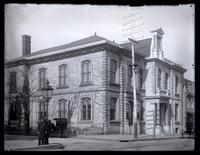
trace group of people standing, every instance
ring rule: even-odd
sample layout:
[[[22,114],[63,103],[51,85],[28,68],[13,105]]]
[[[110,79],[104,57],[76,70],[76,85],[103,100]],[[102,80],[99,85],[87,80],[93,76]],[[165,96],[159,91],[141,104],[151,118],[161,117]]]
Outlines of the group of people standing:
[[[48,122],[45,118],[44,120],[40,120],[38,126],[38,145],[42,145],[49,144],[49,137],[51,129],[50,124],[51,126],[51,121],[49,120]]]

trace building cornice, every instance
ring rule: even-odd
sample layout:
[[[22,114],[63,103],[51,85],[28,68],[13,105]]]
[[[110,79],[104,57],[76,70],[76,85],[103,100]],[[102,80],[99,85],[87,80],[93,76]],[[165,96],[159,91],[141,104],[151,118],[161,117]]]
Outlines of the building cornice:
[[[163,60],[156,58],[145,58],[145,61],[148,62],[154,62],[167,66],[171,69],[177,70],[178,71],[182,73],[186,72],[186,69],[182,67],[175,64],[170,64]]]

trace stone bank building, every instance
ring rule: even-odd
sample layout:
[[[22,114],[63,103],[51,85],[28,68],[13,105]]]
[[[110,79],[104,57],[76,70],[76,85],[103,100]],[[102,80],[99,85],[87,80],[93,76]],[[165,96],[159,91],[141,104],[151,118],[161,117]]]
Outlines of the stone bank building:
[[[5,107],[4,111],[5,117],[5,126],[11,125],[18,121],[15,116],[16,112],[15,97],[22,89],[24,81],[24,73],[28,74],[29,87],[32,94],[30,97],[30,126],[32,129],[37,128],[38,120],[48,115],[48,119],[52,120],[60,117],[67,118],[68,108],[69,102],[75,102],[75,110],[72,117],[72,126],[79,128],[81,130],[87,130],[88,134],[92,133],[101,134],[131,134],[132,121],[133,117],[133,98],[132,75],[132,61],[131,42],[119,44],[99,36],[95,35],[67,44],[46,49],[31,53],[31,37],[27,35],[22,36],[22,56],[18,58],[8,61],[5,64],[5,99]],[[174,133],[179,135],[185,127],[184,98],[184,74],[187,70],[180,65],[165,58],[164,54],[166,52],[162,47],[163,31],[160,27],[159,29],[152,31],[152,38],[140,40],[134,45],[136,69],[135,67],[136,79],[137,106],[138,134],[152,134],[154,129],[157,134],[162,134],[169,135]],[[43,88],[47,79],[52,87],[54,88],[52,97],[49,102],[47,111],[46,105],[41,94],[41,88]],[[22,109],[22,119],[23,117],[23,107]],[[21,123],[23,127],[23,118]]]

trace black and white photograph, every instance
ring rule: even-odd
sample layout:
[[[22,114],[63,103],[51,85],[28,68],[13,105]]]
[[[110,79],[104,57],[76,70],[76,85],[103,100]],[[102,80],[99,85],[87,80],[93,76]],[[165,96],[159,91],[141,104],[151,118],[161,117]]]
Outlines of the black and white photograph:
[[[165,5],[146,5],[140,6],[118,5],[64,4],[25,4],[9,3],[4,5],[4,129],[4,151],[195,151],[195,145],[195,40],[195,4]]]

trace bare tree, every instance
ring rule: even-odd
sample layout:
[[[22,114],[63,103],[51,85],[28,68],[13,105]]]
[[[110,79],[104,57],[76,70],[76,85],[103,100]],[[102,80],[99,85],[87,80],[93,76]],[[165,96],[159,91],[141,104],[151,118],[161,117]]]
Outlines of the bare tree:
[[[29,99],[33,98],[37,90],[37,85],[35,83],[35,79],[32,79],[29,77],[33,76],[34,72],[38,70],[37,69],[33,70],[32,68],[31,71],[29,65],[25,65],[25,69],[23,70],[17,70],[20,72],[24,79],[22,88],[19,88],[18,95],[20,99],[20,107],[22,104],[24,111],[24,121],[26,132],[28,135],[30,132],[30,102],[33,101]]]

